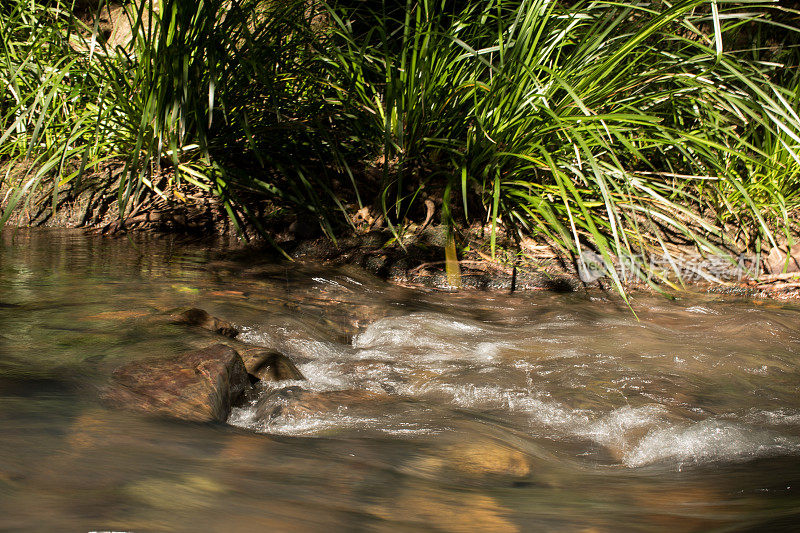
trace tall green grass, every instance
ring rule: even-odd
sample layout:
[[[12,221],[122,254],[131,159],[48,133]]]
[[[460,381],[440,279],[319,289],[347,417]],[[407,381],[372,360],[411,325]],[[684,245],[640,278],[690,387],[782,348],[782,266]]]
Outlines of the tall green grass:
[[[319,50],[326,36],[314,24],[315,11],[302,1],[274,3],[257,0],[185,2],[177,0],[128,3],[119,18],[131,39],[114,40],[77,19],[71,2],[40,3],[14,0],[0,26],[4,45],[2,83],[22,97],[3,101],[0,153],[9,158],[33,159],[34,172],[15,187],[3,221],[18,202],[38,187],[58,189],[110,157],[123,159],[125,168],[117,189],[121,215],[144,194],[166,195],[187,183],[219,195],[234,222],[251,211],[242,196],[275,196],[319,215],[328,214],[328,204],[339,202],[324,173],[341,170],[343,143],[338,141],[336,123],[341,110]],[[112,3],[98,0],[89,21],[113,10]]]
[[[403,180],[413,180],[416,187],[438,186],[461,192],[462,215],[469,221],[469,198],[478,195],[491,226],[492,254],[499,220],[519,236],[540,232],[576,256],[580,267],[582,250],[598,251],[609,265],[621,257],[645,257],[658,252],[670,257],[668,233],[677,233],[706,253],[723,254],[725,213],[709,216],[708,205],[723,205],[728,214],[750,224],[744,229],[774,244],[773,228],[761,215],[765,205],[779,207],[788,184],[771,182],[760,189],[750,172],[758,165],[776,168],[755,138],[780,137],[785,179],[798,168],[789,160],[797,146],[785,141],[800,133],[791,105],[777,96],[787,91],[773,82],[768,73],[785,65],[748,62],[742,51],[732,52],[725,47],[725,33],[732,27],[768,18],[768,5],[711,2],[689,0],[674,4],[646,3],[631,5],[605,1],[561,3],[544,0],[473,2],[453,13],[443,1],[408,2],[402,20],[374,12],[375,30],[357,37],[340,23],[347,46],[340,60],[364,56],[355,86],[373,118],[377,136],[383,136],[386,160],[396,160],[399,170],[386,172],[383,195],[396,210],[408,198]],[[637,275],[649,280],[645,260],[634,266]],[[386,79],[382,85],[366,83],[367,79]],[[622,290],[615,269],[608,273]]]
[[[99,92],[92,85],[99,72],[84,54],[77,53],[72,46],[76,26],[71,15],[63,11],[59,5],[54,6],[32,2],[13,2],[4,5],[0,25],[0,66],[0,113],[2,117],[0,137],[0,154],[5,158],[24,160],[30,163],[30,170],[22,181],[12,184],[10,199],[2,218],[3,224],[20,200],[33,193],[43,180],[48,181],[53,192],[54,206],[60,185],[80,173],[73,170],[76,159],[84,169],[88,161],[97,163],[110,153],[110,147],[106,139],[95,133],[98,122],[97,113]]]
[[[449,229],[448,264],[453,264],[457,229],[477,220],[489,224],[492,255],[501,233],[513,239],[538,234],[571,254],[582,269],[584,251],[599,254],[608,266],[633,256],[633,274],[651,282],[653,274],[670,284],[667,274],[649,270],[647,257],[672,254],[674,240],[692,243],[701,253],[724,254],[723,246],[776,246],[781,232],[788,238],[792,211],[798,209],[798,13],[769,3],[692,0],[628,4],[608,1],[499,0],[455,2],[429,0],[335,4],[250,0],[160,1],[125,4],[132,40],[109,40],[91,21],[112,4],[98,0],[94,17],[76,18],[72,2],[13,0],[4,4],[0,28],[0,158],[28,162],[29,173],[13,184],[2,221],[38,188],[57,198],[60,188],[94,170],[110,157],[124,162],[124,172],[116,187],[122,216],[145,195],[157,194],[180,202],[174,191],[196,186],[220,197],[235,223],[246,217],[259,227],[258,206],[265,198],[305,210],[333,237],[348,202],[380,204],[391,227],[401,223],[425,193],[443,198],[441,221]],[[382,160],[379,184],[351,170],[353,162]],[[613,267],[607,273],[622,293],[622,281]]]

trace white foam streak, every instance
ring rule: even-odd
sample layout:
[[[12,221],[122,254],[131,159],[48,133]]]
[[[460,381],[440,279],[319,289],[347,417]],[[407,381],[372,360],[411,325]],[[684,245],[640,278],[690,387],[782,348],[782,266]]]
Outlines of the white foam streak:
[[[291,436],[322,436],[327,433],[346,431],[367,431],[396,436],[415,436],[435,434],[441,432],[441,428],[405,420],[397,420],[392,417],[363,416],[348,414],[346,407],[334,412],[323,413],[295,418],[279,416],[269,420],[260,420],[254,417],[255,409],[245,407],[233,409],[228,421],[232,425],[261,433]]]
[[[468,323],[433,313],[419,313],[400,318],[387,318],[379,320],[369,325],[366,330],[353,339],[353,347],[357,349],[360,355],[378,359],[396,357],[398,353],[406,353],[421,361],[456,360],[490,361],[497,357],[499,349],[505,346],[504,342],[487,341],[483,340],[486,336],[497,337],[494,333],[481,325]]]
[[[800,425],[800,411],[784,408],[773,410],[763,410],[753,409],[743,418],[747,421],[753,423],[767,424],[777,426],[795,426]]]
[[[757,430],[734,423],[715,420],[707,420],[684,427],[673,427],[652,431],[645,436],[634,449],[625,455],[623,461],[627,466],[636,467],[658,462],[673,461],[679,464],[692,464],[713,461],[735,462],[766,456],[800,452],[800,442],[796,439],[780,436],[770,432]]]
[[[457,407],[480,409],[503,409],[528,415],[533,428],[542,426],[563,436],[589,439],[614,450],[619,450],[623,464],[630,467],[638,467],[653,463],[670,462],[681,464],[714,461],[735,461],[775,454],[800,453],[800,440],[785,437],[735,423],[711,420],[686,425],[675,421],[664,406],[653,404],[636,407],[625,406],[599,416],[591,411],[571,408],[560,403],[536,398],[523,391],[509,391],[496,387],[429,382],[420,387],[406,389],[405,393],[425,397],[446,395]]]

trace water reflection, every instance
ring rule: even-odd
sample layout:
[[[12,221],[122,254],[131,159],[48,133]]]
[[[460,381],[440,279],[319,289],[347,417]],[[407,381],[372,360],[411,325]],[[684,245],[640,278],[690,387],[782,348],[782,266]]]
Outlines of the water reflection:
[[[640,321],[604,294],[445,294],[385,285],[356,269],[277,264],[254,255],[219,255],[204,244],[149,238],[109,239],[53,230],[3,230],[0,265],[0,528],[16,530],[299,530],[340,529],[473,531],[577,530],[581,531],[751,529],[792,530],[797,523],[800,441],[798,306],[701,296],[673,301],[638,295],[633,303]],[[181,306],[197,306],[234,323],[244,333],[231,345],[256,344],[281,350],[292,357],[309,381],[262,385],[261,394],[233,412],[229,425],[192,424],[107,409],[96,400],[111,371],[127,360],[185,352],[220,339],[152,319]]]

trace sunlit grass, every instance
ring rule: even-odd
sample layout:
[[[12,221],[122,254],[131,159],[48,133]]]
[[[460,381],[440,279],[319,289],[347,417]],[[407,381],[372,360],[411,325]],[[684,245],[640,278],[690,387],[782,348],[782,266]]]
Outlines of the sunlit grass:
[[[760,68],[725,50],[723,36],[727,29],[763,16],[765,6],[749,5],[746,13],[736,4],[688,1],[661,7],[656,4],[621,5],[611,2],[579,2],[568,4],[534,0],[518,2],[469,3],[462,12],[448,13],[437,1],[407,3],[404,20],[394,20],[376,12],[373,34],[349,39],[349,57],[362,57],[359,84],[364,107],[369,108],[388,159],[399,159],[400,171],[386,177],[383,205],[398,212],[406,200],[404,179],[424,188],[440,180],[440,188],[462,191],[464,221],[469,220],[469,196],[480,195],[486,218],[490,222],[493,254],[498,220],[521,236],[540,232],[581,261],[581,250],[595,250],[611,265],[620,257],[641,257],[655,252],[669,255],[663,230],[678,233],[707,253],[718,253],[726,215],[715,219],[705,212],[707,202],[722,203],[732,216],[748,221],[746,230],[774,244],[773,228],[761,214],[766,205],[780,209],[782,189],[773,182],[759,188],[752,177],[742,177],[745,168],[766,164],[764,152],[742,137],[743,130],[789,135],[800,131],[788,105],[780,107],[769,93],[779,91]],[[383,78],[387,83],[376,87],[363,80]],[[618,288],[623,289],[613,269],[608,269]],[[771,105],[772,112],[757,112]]]

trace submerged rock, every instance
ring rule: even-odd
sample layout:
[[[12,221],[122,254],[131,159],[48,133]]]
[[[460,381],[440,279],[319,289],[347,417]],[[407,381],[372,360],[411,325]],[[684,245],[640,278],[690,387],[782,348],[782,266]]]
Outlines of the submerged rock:
[[[522,530],[507,517],[513,513],[493,497],[483,494],[444,490],[436,487],[417,482],[397,486],[396,493],[391,498],[381,497],[367,507],[367,512],[387,522],[384,531],[397,530],[405,531],[424,530],[459,532],[489,531],[497,533],[515,533]]]
[[[130,363],[114,371],[111,385],[103,394],[104,399],[117,406],[170,416],[182,419],[202,422],[213,421],[225,422],[230,413],[232,405],[251,384],[244,364],[238,353],[228,346],[218,344],[210,347],[167,359],[151,359]]]
[[[276,351],[260,352],[249,359],[246,365],[250,374],[259,380],[264,381],[303,380],[307,379],[291,360],[285,355]]]
[[[232,338],[236,337],[239,332],[230,323],[209,315],[206,311],[197,308],[193,308],[174,316],[172,322],[178,324],[199,327]]]
[[[338,412],[342,409],[348,409],[362,407],[372,407],[377,403],[388,402],[392,399],[387,395],[363,390],[309,391],[297,386],[292,386],[277,390],[261,398],[256,405],[256,419],[268,422],[279,417],[293,419],[317,416]]]
[[[532,473],[533,468],[531,458],[526,454],[508,445],[489,439],[479,439],[452,444],[443,454],[449,464],[449,468],[465,476],[476,478],[494,478],[525,479]]]
[[[501,484],[523,482],[528,480],[534,471],[534,457],[506,443],[482,436],[470,435],[468,438],[437,447],[420,454],[402,468],[418,476],[433,479],[445,478],[468,484],[477,483]]]

